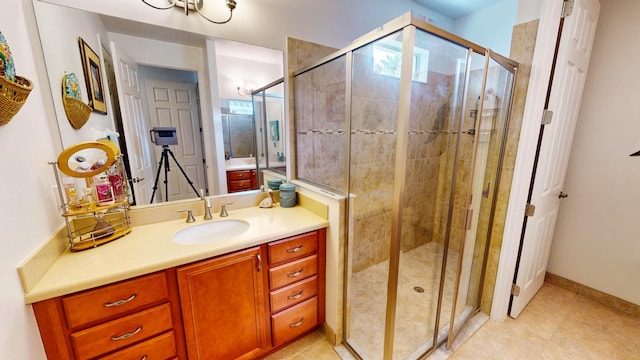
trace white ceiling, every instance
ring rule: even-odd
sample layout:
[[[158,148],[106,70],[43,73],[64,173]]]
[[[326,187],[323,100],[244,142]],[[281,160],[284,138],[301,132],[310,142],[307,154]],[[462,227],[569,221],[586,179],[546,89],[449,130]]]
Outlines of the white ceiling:
[[[411,0],[414,2],[424,6],[433,10],[454,20],[495,4],[505,0]]]

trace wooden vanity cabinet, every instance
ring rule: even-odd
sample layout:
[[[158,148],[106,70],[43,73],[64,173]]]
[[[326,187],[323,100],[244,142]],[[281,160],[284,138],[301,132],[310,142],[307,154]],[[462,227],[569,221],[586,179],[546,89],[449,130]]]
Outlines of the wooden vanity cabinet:
[[[245,250],[184,266],[177,268],[177,274],[189,359],[252,359],[263,356],[309,332],[325,321],[325,228]]]
[[[148,360],[187,359],[215,359],[220,360],[260,358],[306,334],[325,322],[325,228],[296,236],[104,286],[35,303],[33,307],[47,356],[49,360],[114,359]]]
[[[269,329],[265,313],[267,305],[265,293],[265,274],[267,270],[263,246],[253,248],[222,256],[178,268],[177,273],[183,315],[184,327],[189,359],[250,359],[259,356],[270,348]]]
[[[227,178],[227,187],[229,193],[242,191],[253,190],[258,189],[257,178],[257,174],[255,169],[251,170],[242,170],[228,171],[226,172]]]
[[[173,324],[180,324],[181,318],[171,300],[170,280],[165,272],[158,272],[129,280],[69,295],[34,303],[33,308],[39,327],[46,354],[49,359],[63,360],[70,359],[138,359],[142,358],[163,360],[178,357],[184,352],[184,346],[180,347],[182,330],[180,326],[175,329]]]

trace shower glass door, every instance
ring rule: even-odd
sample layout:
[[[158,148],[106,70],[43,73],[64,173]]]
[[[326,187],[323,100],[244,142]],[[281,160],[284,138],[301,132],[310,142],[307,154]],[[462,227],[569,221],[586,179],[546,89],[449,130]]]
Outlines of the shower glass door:
[[[467,48],[421,30],[416,29],[411,57],[424,76],[412,79],[409,88],[410,106],[404,130],[407,134],[406,159],[406,170],[404,174],[404,193],[401,210],[402,228],[399,244],[399,261],[397,281],[393,351],[392,359],[415,359],[426,353],[437,344],[435,336],[438,328],[446,326],[447,322],[438,321],[438,314],[449,310],[452,291],[445,293],[441,285],[455,278],[455,269],[445,265],[457,259],[451,253],[446,257],[452,234],[462,215],[459,209],[459,194],[455,190],[460,179],[456,179],[456,170],[466,163],[466,159],[458,156],[460,137],[460,119],[463,111],[469,52]]]
[[[350,304],[347,315],[349,319],[346,331],[347,341],[362,356],[371,360],[383,358],[386,325],[387,291],[392,235],[396,159],[398,111],[400,94],[400,71],[398,67],[402,50],[402,30],[353,51],[351,73],[351,92],[349,177],[348,192],[350,196],[349,210],[350,214],[349,229],[349,260],[351,276],[347,279]]]
[[[464,171],[471,174],[469,183],[463,185],[470,188],[464,207],[469,210],[465,228],[459,235],[460,243],[456,246],[449,246],[448,251],[451,257],[456,257],[456,261],[451,264],[457,273],[449,312],[443,311],[443,316],[450,316],[448,324],[453,324],[448,330],[448,347],[450,347],[471,314],[480,308],[482,296],[481,286],[484,279],[484,272],[492,226],[498,188],[500,183],[501,167],[505,144],[507,137],[508,121],[515,75],[515,67],[511,61],[495,53],[488,51],[482,68],[470,70],[464,125],[466,135],[461,138],[461,148],[472,152],[473,164]],[[447,287],[451,287],[452,282],[448,281]]]

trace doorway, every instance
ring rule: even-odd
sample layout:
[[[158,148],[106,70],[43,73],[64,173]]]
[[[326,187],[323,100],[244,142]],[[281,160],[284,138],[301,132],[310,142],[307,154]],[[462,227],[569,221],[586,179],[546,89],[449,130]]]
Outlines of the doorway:
[[[203,150],[202,128],[197,88],[197,73],[190,71],[160,68],[140,65],[139,69],[143,84],[143,95],[146,100],[145,109],[148,115],[149,129],[158,128],[176,128],[177,144],[167,146],[170,151],[168,163],[162,161],[164,147],[151,143],[151,153],[154,164],[155,184],[153,189],[157,192],[153,202],[187,199],[205,195],[199,193],[201,188],[207,195],[206,166],[206,161]],[[164,167],[169,167],[165,180],[163,172]],[[168,184],[162,186],[166,180]]]

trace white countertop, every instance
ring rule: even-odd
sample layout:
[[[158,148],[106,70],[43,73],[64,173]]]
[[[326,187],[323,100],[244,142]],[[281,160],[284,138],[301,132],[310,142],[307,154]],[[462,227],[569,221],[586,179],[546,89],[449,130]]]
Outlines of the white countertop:
[[[254,159],[248,158],[232,158],[225,161],[225,167],[227,171],[245,170],[256,169],[257,166]],[[286,166],[286,162],[282,161],[270,161],[269,166],[272,168],[278,168]],[[264,171],[265,167],[265,164],[261,164],[260,166]]]
[[[204,221],[200,215],[194,223],[186,223],[184,218],[165,222],[133,227],[130,234],[99,247],[73,253],[68,251],[62,254],[30,291],[25,294],[25,302],[28,304],[158,271],[246,248],[328,226],[328,221],[300,206],[285,209],[277,205],[272,208],[264,209],[253,207],[229,211],[229,216],[224,218],[214,215],[213,220]],[[246,232],[237,236],[204,244],[194,245],[183,245],[172,242],[172,235],[185,228],[223,219],[241,219],[249,222],[250,226]]]

